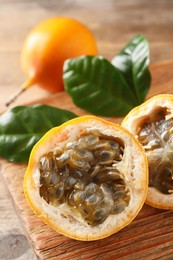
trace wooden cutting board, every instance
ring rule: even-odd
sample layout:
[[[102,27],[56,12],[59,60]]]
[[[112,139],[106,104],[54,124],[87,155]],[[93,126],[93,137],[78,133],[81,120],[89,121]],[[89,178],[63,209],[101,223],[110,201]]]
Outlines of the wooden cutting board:
[[[173,211],[166,211],[155,209],[146,205],[145,204],[136,218],[130,225],[119,232],[105,239],[92,242],[87,242],[75,241],[57,233],[49,227],[36,216],[33,213],[29,207],[23,192],[23,179],[26,168],[26,165],[13,164],[1,159],[3,176],[8,187],[17,212],[25,229],[29,239],[38,258],[43,259],[126,259],[130,260],[137,259],[173,259]],[[147,98],[160,93],[173,93],[173,61],[168,61],[160,63],[151,66],[152,84],[150,91]],[[74,106],[70,98],[66,93],[62,92],[51,96],[43,100],[40,100],[36,103],[41,103],[48,104],[63,108],[68,109],[80,115],[86,114],[86,112]],[[110,118],[107,119],[119,123],[121,122],[122,118]]]

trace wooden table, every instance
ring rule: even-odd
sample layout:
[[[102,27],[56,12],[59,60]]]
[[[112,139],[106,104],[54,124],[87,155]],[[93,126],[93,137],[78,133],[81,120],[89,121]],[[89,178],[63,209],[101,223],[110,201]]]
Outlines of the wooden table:
[[[98,43],[99,53],[110,60],[132,37],[138,33],[145,35],[149,41],[151,49],[151,64],[173,59],[173,2],[169,0],[141,0],[105,0],[96,1],[90,0],[85,1],[81,0],[69,0],[65,1],[61,0],[56,0],[44,1],[38,0],[34,1],[20,0],[0,0],[0,110],[5,111],[4,103],[10,95],[16,91],[26,78],[21,70],[20,63],[20,54],[22,45],[25,38],[30,29],[36,24],[46,18],[54,16],[69,16],[77,19],[87,25],[93,31]],[[0,259],[37,259],[27,241],[24,230],[17,216],[11,199],[5,184],[2,178],[0,178]],[[22,95],[13,105],[25,104],[32,101],[36,101],[41,98],[47,97],[51,94],[35,86]]]

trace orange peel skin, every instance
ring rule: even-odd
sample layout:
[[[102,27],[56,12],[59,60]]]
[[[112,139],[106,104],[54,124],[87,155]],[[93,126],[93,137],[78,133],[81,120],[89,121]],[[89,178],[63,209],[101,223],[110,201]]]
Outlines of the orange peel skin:
[[[24,179],[24,193],[34,213],[38,216],[56,231],[70,238],[78,240],[89,241],[101,239],[105,238],[117,232],[129,224],[136,216],[141,209],[146,199],[148,183],[148,168],[146,156],[142,147],[129,131],[118,125],[106,121],[94,116],[83,116],[71,120],[59,126],[52,129],[46,133],[34,147],[31,153]],[[101,139],[106,136],[110,140],[119,140],[123,147],[123,154],[121,160],[115,162],[114,166],[124,179],[125,186],[128,191],[129,200],[122,212],[115,214],[110,213],[101,223],[94,225],[90,224],[71,206],[65,201],[62,203],[55,206],[46,202],[39,192],[40,186],[40,172],[38,167],[41,157],[50,152],[58,148],[65,149],[70,144],[77,141],[81,137],[91,133],[96,136],[100,136]],[[101,167],[105,167],[103,164]],[[109,200],[107,202],[109,205]]]
[[[35,85],[39,87],[52,93],[60,92],[64,90],[63,76],[63,65],[65,60],[83,55],[97,55],[98,53],[96,41],[94,35],[89,28],[80,22],[75,19],[69,17],[61,16],[57,16],[50,18],[46,19],[39,23],[34,26],[28,34],[22,48],[21,53],[21,66],[24,73],[26,74],[27,78],[20,88],[12,95],[5,105],[8,106],[14,102],[21,94],[29,88]]]
[[[166,210],[173,210],[173,194],[172,190],[173,184],[173,165],[172,161],[173,149],[173,136],[172,132],[173,124],[173,94],[161,94],[153,97],[145,102],[141,105],[137,107],[130,111],[123,121],[121,125],[127,129],[141,142],[146,153],[149,167],[149,174],[150,184],[148,190],[147,198],[145,203],[153,207]]]
[[[31,30],[26,39],[23,46],[21,54],[21,64],[23,70],[29,78],[24,84],[22,88],[27,88],[35,84],[37,84],[44,89],[54,93],[64,90],[64,86],[62,77],[63,69],[63,64],[66,59],[72,58],[83,55],[97,55],[97,50],[96,41],[93,34],[88,27],[76,20],[68,17],[54,17],[45,20],[38,24]]]

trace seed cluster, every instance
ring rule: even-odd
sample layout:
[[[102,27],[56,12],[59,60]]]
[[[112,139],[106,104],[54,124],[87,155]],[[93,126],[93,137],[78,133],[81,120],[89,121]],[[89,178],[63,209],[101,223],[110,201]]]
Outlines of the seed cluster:
[[[111,214],[117,214],[123,211],[128,204],[130,199],[129,191],[126,186],[123,174],[119,172],[115,165],[122,160],[124,150],[122,142],[105,136],[99,136],[89,133],[91,134],[84,135],[74,142],[69,142],[63,150],[63,151],[56,150],[44,155],[40,160],[39,168],[40,170],[40,195],[46,202],[56,206],[66,202],[91,225],[96,225],[101,223]]]
[[[161,192],[165,194],[173,194],[173,117],[171,117],[166,108],[160,109],[151,116],[153,118],[148,118],[144,121],[137,134],[139,140],[142,144],[146,152],[148,158],[149,168],[149,186],[155,187]]]

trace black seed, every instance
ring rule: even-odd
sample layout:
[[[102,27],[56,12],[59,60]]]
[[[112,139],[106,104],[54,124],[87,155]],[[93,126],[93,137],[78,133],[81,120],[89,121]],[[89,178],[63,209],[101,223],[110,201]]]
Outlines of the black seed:
[[[90,195],[96,192],[97,190],[97,184],[92,182],[93,183],[88,184],[85,188],[85,190],[88,195]]]
[[[77,180],[74,178],[70,176],[66,179],[66,184],[65,185],[66,189],[70,189],[74,187],[73,186],[76,184]]]
[[[112,158],[112,154],[108,151],[102,151],[100,154],[101,161],[102,160],[106,161],[104,160],[110,160]]]
[[[163,172],[163,178],[167,179],[165,180],[173,181],[173,173],[171,169],[167,168],[165,168]]]
[[[91,147],[95,145],[99,142],[99,138],[97,136],[93,135],[87,135],[83,137],[81,137],[78,141],[78,146],[81,147]]]
[[[41,158],[40,161],[40,170],[44,172],[49,171],[55,170],[57,169],[56,160],[55,162],[55,157],[51,151],[50,153],[49,153]]]
[[[74,198],[76,193],[77,192],[73,190],[69,195],[67,199],[69,204],[73,206],[77,205],[76,204],[75,202],[75,198]]]
[[[154,184],[153,182],[155,188],[156,188],[161,192],[165,194],[169,194],[173,193],[173,173],[171,167],[170,168],[166,167],[162,167],[158,169],[159,171],[157,175],[155,175],[154,182]]]
[[[83,203],[85,200],[87,195],[85,191],[80,191],[76,192],[76,193],[74,198],[77,203],[78,201],[78,204]]]
[[[124,191],[125,189],[125,185],[121,179],[120,181],[114,182],[112,182],[112,186],[115,190],[116,191]]]
[[[94,214],[94,216],[95,218],[100,220],[101,219],[105,218],[105,217],[107,214],[107,212],[105,212],[105,209],[97,209]]]
[[[58,177],[57,173],[51,173],[50,176],[50,185],[54,185],[58,184],[58,183],[60,180],[59,175]]]
[[[55,196],[56,194],[56,199],[59,199],[57,200],[61,199],[64,194],[64,191],[63,186],[62,188],[61,186],[57,188],[56,191]]]
[[[61,170],[59,170],[61,174],[67,174],[68,176],[69,172],[69,167],[68,169],[67,165],[66,165],[61,168],[59,169]]]
[[[63,153],[60,157],[56,157],[56,160],[58,167],[62,167],[61,168],[67,164],[70,159],[70,156],[69,151],[67,151]]]
[[[111,140],[109,140],[108,143],[111,148],[117,151],[120,151],[120,144],[118,142]]]
[[[90,195],[90,196],[85,199],[87,200],[85,200],[87,205],[92,206],[96,204],[97,204],[100,199],[98,195],[94,194]]]
[[[76,184],[74,185],[74,189],[79,190],[83,190],[85,185],[84,182],[80,181],[82,180],[77,180]]]
[[[92,162],[94,160],[94,156],[92,152],[86,149],[81,149],[83,150],[78,150],[77,153],[78,158],[84,159],[88,161],[88,162]]]
[[[50,184],[51,173],[49,172],[45,172],[47,173],[42,174],[42,178],[44,181],[43,182],[47,185],[49,186]]]
[[[107,176],[107,180],[116,181],[121,179],[120,175],[122,175],[117,171],[108,171],[107,174],[106,178]]]
[[[79,170],[74,170],[72,173],[74,177],[75,178],[79,178],[79,180],[82,176],[83,178],[83,175],[81,171]]]
[[[127,206],[125,202],[123,201],[119,202],[121,203],[115,204],[115,206],[111,213],[114,214],[118,214],[122,212],[125,208]]]
[[[116,191],[113,195],[113,200],[116,201],[120,199],[124,199],[126,197],[126,193],[124,189],[123,191]]]

